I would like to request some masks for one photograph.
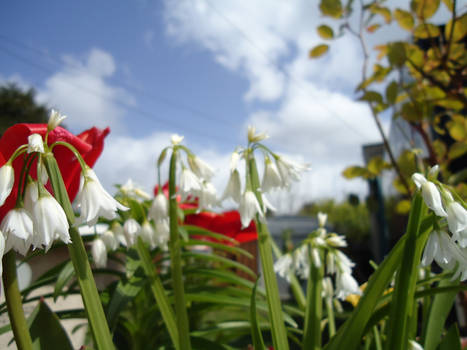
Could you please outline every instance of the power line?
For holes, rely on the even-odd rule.
[[[203,131],[198,130],[188,125],[178,123],[170,119],[164,118],[136,107],[117,99],[112,98],[95,90],[89,88],[69,81],[63,81],[66,85],[72,86],[87,93],[105,100],[107,100],[127,110],[138,114],[144,117],[148,120],[153,121],[155,119],[165,126],[169,125],[173,127],[177,130],[179,129],[186,130],[199,136],[206,137],[224,142],[227,140],[232,142],[234,144],[238,144],[234,140],[216,135],[208,134]],[[53,74],[54,71],[22,56],[0,45],[0,51],[38,70],[40,70],[48,74]]]
[[[222,124],[227,124],[231,126],[236,126],[238,125],[227,119],[221,119],[217,117],[199,109],[182,102],[173,100],[165,96],[153,93],[150,93],[146,90],[130,84],[117,77],[113,77],[113,80],[117,82],[122,87],[128,90],[133,91],[147,98],[154,99],[171,108],[184,111],[205,120]],[[0,33],[0,38],[18,47],[27,49],[51,60],[58,65],[63,63],[60,60],[38,48],[15,39],[10,38]],[[75,68],[80,68],[76,63]]]
[[[283,74],[286,78],[297,86],[302,92],[306,94],[306,92],[299,81],[290,73],[271,60],[265,51],[259,46],[237,25],[233,21],[214,6],[209,0],[205,0],[205,3],[220,17],[227,23],[234,28],[249,45],[259,52],[265,59],[268,64],[275,68]],[[363,135],[359,130],[355,128],[336,113],[325,105],[318,102],[322,107],[330,113],[333,117],[337,119],[355,133],[366,140],[367,136]]]

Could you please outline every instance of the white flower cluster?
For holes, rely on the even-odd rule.
[[[69,234],[69,223],[66,215],[62,207],[54,197],[44,187],[44,181],[46,173],[45,167],[40,164],[41,181],[32,181],[27,184],[22,201],[18,201],[18,206],[7,213],[0,224],[0,248],[5,247],[0,253],[5,253],[12,249],[25,256],[31,246],[35,249],[44,247],[45,251],[50,249],[54,240],[59,239],[67,244],[71,242]],[[99,215],[110,219],[115,217],[117,209],[124,210],[128,209],[119,203],[104,190],[93,171],[89,167],[83,171],[79,192],[75,202],[81,210],[79,223],[95,224]],[[15,180],[14,168],[8,162],[0,168],[0,206],[4,205],[5,201],[12,192]],[[43,153],[46,146],[41,135],[33,134],[28,137],[27,153],[35,152]],[[52,111],[48,127],[49,131],[56,127],[65,117],[61,116],[56,112]],[[17,190],[19,196],[22,192]]]
[[[291,273],[297,273],[301,278],[305,279],[309,278],[310,270],[310,263],[317,267],[321,267],[324,260],[326,275],[335,275],[335,297],[339,299],[344,300],[348,295],[353,294],[361,295],[361,291],[357,282],[352,275],[352,270],[355,264],[343,253],[338,249],[347,246],[345,237],[334,233],[328,233],[324,227],[327,215],[320,213],[318,215],[320,227],[299,247],[292,252],[284,255],[279,258],[274,265],[274,271],[289,282]],[[322,283],[326,283],[324,293],[331,294],[332,286],[329,286],[329,280],[326,276]]]
[[[239,205],[242,227],[247,227],[257,214],[263,220],[268,209],[274,211],[275,209],[265,196],[265,194],[278,189],[289,189],[292,181],[300,181],[301,173],[309,169],[308,165],[297,163],[271,152],[267,150],[270,155],[265,155],[264,160],[264,170],[260,188],[254,189],[247,187],[242,191],[240,175],[238,168],[238,162],[243,157],[246,163],[252,155],[251,153],[253,148],[245,150],[236,151],[232,153],[230,175],[228,182],[222,197],[221,201],[231,198]],[[248,141],[255,144],[269,137],[264,133],[257,133],[254,127],[248,126]],[[260,199],[255,195],[254,190],[258,190]]]
[[[467,280],[467,212],[464,205],[454,200],[451,193],[441,184],[429,180],[423,175],[419,173],[412,174],[412,179],[420,190],[424,201],[429,208],[435,213],[439,220],[436,224],[437,229],[432,232],[429,237],[422,258],[422,265],[429,266],[435,260],[440,267],[447,270],[455,270],[453,278],[460,277],[462,281]],[[430,171],[428,175],[428,179],[435,180],[438,170],[438,166],[434,166]],[[450,231],[452,235],[447,232]]]

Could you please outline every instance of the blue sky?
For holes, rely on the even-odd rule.
[[[69,117],[65,124],[76,133],[94,125],[111,127],[105,150],[95,169],[109,191],[114,183],[124,183],[129,177],[149,190],[155,182],[155,158],[174,132],[185,136],[186,144],[216,168],[218,176],[214,183],[221,193],[227,180],[229,154],[235,146],[244,144],[247,126],[252,123],[261,131],[267,131],[271,137],[267,142],[271,148],[296,160],[311,163],[312,169],[291,194],[279,193],[271,199],[282,212],[296,209],[301,202],[323,197],[342,197],[351,192],[366,193],[366,184],[362,181],[345,181],[340,174],[345,166],[362,163],[361,144],[380,141],[367,107],[357,102],[353,91],[361,76],[361,54],[357,41],[347,37],[334,41],[329,56],[313,61],[308,58],[308,49],[321,42],[315,28],[326,20],[319,16],[317,2],[306,0],[272,2],[265,0],[242,2],[230,0],[175,0],[153,1],[48,1],[46,7],[40,2],[15,1],[0,4],[0,82],[15,81],[21,86],[36,88],[38,101],[58,109]],[[389,39],[408,36],[392,26],[367,39],[371,45]],[[390,1],[392,6],[406,6],[406,1]]]

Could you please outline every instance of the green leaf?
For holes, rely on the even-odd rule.
[[[440,0],[412,0],[410,6],[411,4],[411,9],[416,13],[417,17],[423,20],[426,20],[433,16],[437,11],[439,7],[440,3]]]
[[[461,339],[457,325],[455,323],[449,328],[448,332],[444,338],[440,345],[439,350],[462,350]]]
[[[245,256],[252,259],[253,257],[250,253],[243,249],[237,247],[229,246],[219,243],[208,241],[192,239],[191,239],[187,242],[182,242],[181,244],[185,246],[201,245],[210,246],[210,247],[218,249],[232,253],[237,253]]]
[[[376,4],[374,4],[370,6],[369,10],[374,14],[376,14],[382,16],[386,23],[387,24],[391,23],[392,18],[390,9]]]
[[[391,166],[388,162],[384,161],[382,157],[381,156],[372,157],[368,164],[367,168],[370,172],[376,176],[380,175],[383,170],[392,168],[391,167]]]
[[[439,294],[434,297],[429,313],[426,327],[423,333],[425,338],[423,346],[425,350],[435,350],[440,342],[446,319],[452,307],[457,291]],[[439,283],[439,287],[446,287],[458,285],[458,281],[453,282],[448,279],[444,279]]]
[[[352,179],[358,177],[362,177],[366,179],[371,178],[372,174],[365,168],[360,166],[350,166],[345,169],[342,173],[343,176],[348,179]]]
[[[63,289],[71,280],[74,276],[74,268],[71,260],[64,265],[64,266],[59,275],[55,284],[53,297],[55,302],[61,293],[62,294]]]
[[[340,0],[321,0],[319,7],[323,15],[335,18],[340,18],[343,12],[343,10],[342,5]]]
[[[386,88],[385,94],[386,98],[388,104],[394,104],[398,95],[399,86],[397,82],[396,81],[392,81]]]
[[[416,38],[423,39],[433,38],[439,36],[440,32],[439,28],[435,25],[427,23],[420,23],[415,29],[413,33]]]
[[[406,47],[404,43],[402,42],[395,42],[390,44],[389,43],[387,50],[388,50],[387,54],[389,62],[394,66],[399,67],[403,66],[406,60]]]
[[[259,278],[258,278],[254,286],[251,294],[250,309],[250,315],[251,331],[254,349],[265,349],[265,347],[260,327],[257,319],[256,302],[256,290]]]
[[[456,18],[454,26],[454,29],[452,39],[455,43],[463,39],[467,34],[467,13],[465,14],[464,14],[460,17]],[[453,20],[449,20],[445,28],[445,34],[446,38],[450,38],[452,27]]]
[[[453,159],[458,158],[462,156],[466,153],[467,153],[467,143],[465,142],[456,142],[450,147],[448,155],[449,159]]]
[[[235,245],[238,245],[238,241],[234,239],[223,234],[217,233],[210,231],[198,226],[192,225],[183,225],[183,228],[186,229],[189,235],[199,235],[213,238],[222,242],[224,241],[229,242]]]
[[[317,29],[317,31],[321,38],[326,40],[333,39],[334,37],[334,33],[332,28],[326,25],[320,25]]]
[[[60,349],[61,350],[73,349],[72,345],[58,318],[50,309],[44,301],[40,301],[28,320],[33,347],[34,350]]]
[[[414,26],[414,19],[410,12],[397,8],[394,12],[394,17],[398,23],[399,26],[404,29],[411,32]]]
[[[383,102],[383,98],[382,98],[381,94],[375,91],[367,90],[364,94],[359,100],[364,101],[371,102],[375,103],[380,104]]]
[[[329,50],[329,46],[326,44],[321,44],[314,47],[314,48],[310,50],[309,55],[310,58],[318,58],[324,54]]]
[[[190,252],[185,252],[181,254],[183,258],[193,258],[211,261],[215,263],[220,263],[226,266],[240,270],[255,278],[256,278],[256,274],[249,268],[243,264],[239,262],[214,254],[210,254]]]
[[[178,226],[178,231],[181,236],[183,241],[186,242],[188,242],[189,238],[189,235],[187,231],[184,227],[180,226]]]
[[[170,150],[170,147],[165,147],[160,154],[160,155],[157,162],[157,163],[158,166],[159,168],[165,159],[169,148]]]

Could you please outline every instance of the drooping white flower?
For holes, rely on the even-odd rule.
[[[322,212],[318,212],[317,216],[319,225],[319,227],[324,227],[326,224],[327,218],[327,214]]]
[[[62,115],[57,111],[53,109],[52,109],[50,113],[49,119],[48,122],[48,128],[47,126],[48,131],[50,131],[54,129],[59,125],[60,125],[63,120],[67,118],[67,116],[63,115]]]
[[[294,251],[294,268],[297,273],[302,279],[306,279],[309,278],[310,272],[309,244],[304,244]]]
[[[118,239],[112,231],[108,230],[103,233],[102,234],[100,237],[104,243],[107,250],[108,251],[113,251],[117,249],[119,245],[119,243]]]
[[[242,226],[243,228],[249,226],[250,223],[257,213],[260,218],[264,217],[262,210],[255,195],[252,191],[245,191],[244,195],[241,198],[239,208],[239,214],[240,212]]]
[[[446,243],[448,242],[449,238],[446,233],[437,231],[433,231],[430,235],[427,241],[424,251],[423,256],[421,261],[423,266],[430,266],[434,259],[440,266],[446,266],[451,261],[452,257],[449,251],[449,249]]]
[[[14,182],[15,176],[13,167],[8,163],[5,163],[0,169],[0,206],[2,206],[7,198],[10,194],[12,190]]]
[[[81,175],[80,184],[80,189],[76,198],[79,207],[81,212],[78,221],[81,223],[86,223],[93,226],[97,221],[99,217],[103,217],[109,220],[111,220],[117,217],[117,210],[120,210],[124,211],[129,209],[118,202],[103,188],[93,170],[88,167],[83,175]]]
[[[213,184],[209,182],[205,181],[202,184],[202,189],[198,194],[199,201],[198,203],[199,209],[197,210],[201,211],[203,209],[210,209],[213,207],[218,205],[217,191]]]
[[[2,220],[0,227],[0,231],[2,231],[6,237],[5,252],[7,252],[12,249],[25,256],[31,245],[33,233],[33,223],[30,214],[23,208],[16,208],[9,211]]]
[[[140,188],[133,183],[132,179],[128,179],[126,183],[120,187],[120,191],[124,194],[128,196],[136,197],[140,197],[144,199],[150,199],[150,195]]]
[[[38,134],[32,134],[28,136],[28,144],[27,153],[37,152],[42,153],[44,153],[44,146],[42,136]]]
[[[24,208],[30,213],[31,213],[33,209],[34,203],[36,203],[38,199],[38,187],[37,182],[33,181],[30,181],[26,186],[25,190],[24,201]]]
[[[106,267],[107,263],[107,255],[106,246],[103,240],[99,238],[98,238],[93,241],[91,249],[93,260],[97,268],[102,268]]]
[[[467,228],[465,229],[457,232],[453,234],[452,239],[453,241],[458,243],[458,245],[462,248],[466,248],[467,246]]]
[[[311,247],[310,250],[311,248],[310,254],[311,252],[311,258],[312,262],[315,267],[320,268],[322,265],[319,249],[316,247]]]
[[[270,202],[264,194],[261,195],[261,196],[263,204],[263,213],[266,213],[268,210],[274,212],[276,211],[276,209]]]
[[[192,156],[194,157],[188,157],[189,164],[191,169],[198,177],[199,178],[207,181],[211,181],[210,180],[214,174],[214,169],[208,164],[197,156]]]
[[[275,163],[271,161],[269,157],[265,157],[265,167],[262,180],[261,187],[262,193],[266,193],[270,191],[282,187],[282,180],[277,167]]]
[[[329,277],[324,277],[322,280],[322,297],[327,298],[332,298],[334,294],[334,290],[331,278]]]
[[[124,230],[121,224],[117,222],[116,222],[112,224],[111,230],[115,236],[118,242],[125,247],[131,246],[130,245],[125,236]]]
[[[347,243],[345,237],[341,235],[334,234],[330,234],[325,240],[327,245],[331,246],[332,247],[346,247],[347,245]]]
[[[239,171],[235,169],[235,170],[231,172],[228,183],[226,187],[222,196],[221,200],[224,200],[228,198],[232,198],[235,202],[240,203],[241,197],[241,183]]]
[[[138,236],[141,230],[141,226],[135,219],[131,218],[130,218],[125,221],[125,222],[123,226],[123,230],[128,246],[131,246],[135,244],[137,236]]]
[[[467,227],[467,212],[461,204],[455,201],[451,201],[446,208],[448,225],[450,231],[454,234],[461,231],[465,230]]]
[[[168,216],[168,201],[166,197],[162,191],[160,191],[155,197],[153,201],[149,210],[148,215],[151,218],[155,221],[165,218]]]
[[[340,272],[338,271],[336,275],[336,288],[335,293],[337,298],[343,300],[349,295],[352,294],[361,295],[362,293],[357,282],[350,273],[344,272]]]
[[[279,171],[282,181],[282,187],[286,188],[290,187],[291,181],[299,181],[301,177],[301,173],[307,170],[310,170],[308,166],[304,164],[300,164],[293,161],[287,159],[281,156],[277,156],[276,161],[277,167]]]
[[[151,248],[151,249],[155,248],[156,245],[155,240],[155,236],[156,234],[154,229],[152,225],[146,220],[146,222],[145,220],[141,226],[141,228],[140,235],[143,241],[147,243]]]
[[[33,222],[33,236],[32,243],[35,248],[44,246],[45,252],[49,250],[55,238],[60,238],[63,242],[67,244],[71,242],[69,234],[69,227],[65,212],[55,198],[48,193],[41,195],[33,205],[31,214]]]
[[[237,169],[238,163],[240,159],[240,154],[238,152],[234,151],[231,155],[230,163],[230,167],[231,171],[232,172]]]
[[[414,340],[410,339],[408,342],[408,350],[424,350],[422,346],[417,342]]]
[[[447,214],[442,205],[441,196],[439,191],[436,186],[433,182],[427,180],[421,173],[415,173],[412,175],[412,179],[416,185],[422,192],[422,196],[426,205],[435,212],[436,215],[442,217],[446,217]]]
[[[173,146],[180,144],[183,140],[184,138],[185,137],[177,134],[173,134],[171,137],[171,141],[172,145],[175,145]]]
[[[182,200],[185,200],[189,195],[194,194],[202,190],[202,185],[200,179],[188,168],[183,168],[180,179],[180,193],[182,197]]]
[[[356,265],[345,254],[338,250],[334,250],[332,253],[334,254],[334,258],[336,267],[337,267],[336,272],[341,272],[351,274],[352,270],[352,268]],[[330,251],[328,254],[331,253]]]
[[[289,254],[285,254],[280,257],[277,260],[274,264],[274,270],[278,275],[287,280],[287,282],[290,282],[291,266],[292,268],[293,261],[292,256]]]
[[[155,240],[156,246],[161,248],[163,250],[167,250],[168,248],[168,242],[170,238],[170,232],[169,221],[168,217],[163,219],[155,221]]]
[[[252,143],[254,142],[258,142],[268,138],[269,136],[268,134],[264,132],[260,133],[256,133],[256,129],[255,127],[250,125],[249,127],[248,125],[248,142]]]

